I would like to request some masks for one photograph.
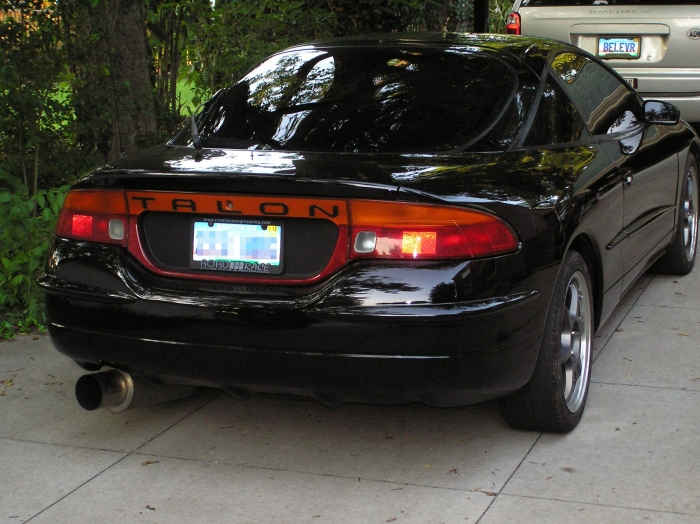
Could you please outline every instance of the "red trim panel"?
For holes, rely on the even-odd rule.
[[[249,283],[304,284],[314,283],[327,277],[346,263],[348,259],[348,227],[349,217],[347,201],[335,199],[255,196],[222,195],[166,192],[127,192],[127,200],[129,219],[129,234],[128,251],[145,267],[156,274],[168,277],[196,280]],[[272,275],[261,276],[253,275],[212,274],[203,272],[199,274],[170,271],[157,267],[148,257],[143,248],[137,225],[138,217],[142,212],[160,212],[218,215],[236,218],[264,217],[269,219],[290,218],[322,219],[332,221],[338,226],[339,234],[335,249],[327,266],[317,275],[311,278],[300,280],[285,279]]]

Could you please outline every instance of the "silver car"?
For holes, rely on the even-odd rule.
[[[604,60],[634,87],[642,97],[670,102],[680,109],[682,118],[697,125],[700,121],[700,0],[661,1],[657,0],[516,0],[508,18],[507,33],[549,37],[571,43]]]

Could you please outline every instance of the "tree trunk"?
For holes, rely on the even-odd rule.
[[[145,6],[143,0],[101,0],[95,7],[91,7],[89,2],[74,2],[75,52],[88,59],[88,65],[76,67],[78,81],[75,96],[76,116],[79,122],[79,138],[85,147],[94,150],[99,162],[110,162],[121,156],[149,146],[157,141],[157,120],[150,73],[151,56],[147,43],[145,29]]]
[[[489,32],[489,0],[474,0],[474,31],[480,33]]]

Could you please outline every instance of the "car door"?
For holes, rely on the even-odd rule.
[[[560,166],[560,176],[568,183],[582,213],[578,223],[596,246],[602,246],[598,253],[602,262],[603,291],[612,298],[608,303],[617,305],[623,273],[621,245],[613,245],[606,249],[623,228],[623,190],[618,171],[611,158],[600,143],[592,137],[579,111],[563,87],[570,78],[571,68],[564,63],[556,67],[556,58],[543,78],[538,102],[527,136],[522,144],[525,149],[533,147],[546,152],[549,165]],[[563,56],[563,62],[567,61],[568,56]]]
[[[610,244],[610,248],[620,245],[624,272],[623,291],[644,271],[655,254],[665,246],[664,241],[671,232],[674,224],[673,210],[676,202],[678,163],[677,156],[670,144],[671,137],[663,127],[644,123],[641,100],[628,85],[604,67],[588,57],[575,53],[562,53],[553,60],[552,67],[562,80],[565,88],[600,145],[610,156],[622,181],[624,193],[623,228]]]
[[[674,225],[676,196],[678,189],[678,160],[668,126],[647,125],[640,131],[636,130],[623,138],[617,133],[612,133],[601,140],[617,164],[623,180],[624,196],[624,229],[628,236],[622,243],[623,266],[625,271],[623,286],[623,292],[646,270],[656,254],[667,245]]]

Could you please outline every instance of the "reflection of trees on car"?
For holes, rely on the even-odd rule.
[[[209,143],[224,147],[227,141],[232,143],[227,147],[241,147],[241,141],[253,141],[270,148],[303,151],[383,152],[448,150],[463,148],[492,130],[497,135],[491,139],[499,142],[496,124],[505,113],[515,94],[514,72],[509,65],[494,56],[483,56],[461,50],[447,53],[424,51],[417,53],[387,49],[360,48],[351,50],[329,47],[325,49],[303,50],[273,56],[228,90],[213,110],[211,118],[202,125],[202,134]]]

